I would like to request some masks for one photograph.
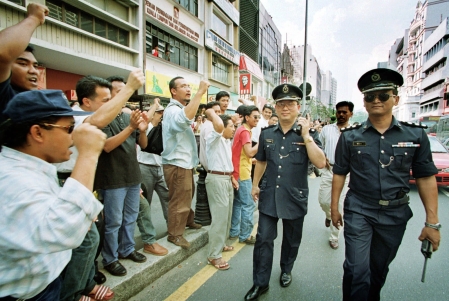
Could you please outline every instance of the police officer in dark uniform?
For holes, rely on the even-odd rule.
[[[428,239],[432,244],[434,251],[438,249],[440,238],[437,209],[438,205],[438,193],[435,176],[437,170],[433,162],[428,137],[420,125],[397,121],[392,114],[392,108],[398,104],[397,88],[403,84],[403,77],[395,71],[388,69],[374,69],[364,74],[358,81],[358,88],[364,95],[364,105],[369,115],[368,119],[362,124],[343,129],[336,149],[332,192],[331,215],[334,226],[339,227],[343,225],[342,217],[338,210],[338,202],[346,175],[351,172],[349,188],[344,204],[345,238],[345,255],[343,285],[343,300],[380,300],[380,292],[385,282],[389,265],[395,257],[405,231],[408,220],[412,217],[408,196],[410,172],[411,167],[426,213],[426,221],[419,240]]]
[[[252,195],[255,201],[259,200],[259,220],[253,258],[253,286],[245,296],[245,300],[255,300],[263,293],[267,291],[271,273],[273,257],[274,240],[277,236],[277,224],[280,217],[283,221],[283,238],[280,263],[281,271],[280,283],[283,288],[289,286],[292,280],[291,271],[296,258],[301,240],[304,217],[307,213],[308,191],[308,176],[307,172],[309,159],[318,168],[325,168],[325,156],[322,150],[317,131],[309,128],[309,120],[302,117],[296,122],[300,107],[299,103],[303,93],[298,87],[288,84],[278,85],[271,94],[276,103],[275,109],[279,119],[278,125],[274,125],[263,129],[259,138],[259,148],[255,157],[257,160],[252,187]],[[266,169],[266,180],[262,182],[259,190],[258,184]]]

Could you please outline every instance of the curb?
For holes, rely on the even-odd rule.
[[[143,263],[136,263],[129,260],[119,260],[128,271],[127,275],[121,277],[113,276],[103,269],[99,270],[106,275],[107,280],[104,285],[110,287],[114,292],[114,301],[126,301],[140,292],[146,287],[200,249],[208,243],[208,234],[209,226],[197,230],[185,229],[184,238],[192,244],[189,249],[185,250],[167,241],[166,236],[156,242],[168,249],[169,253],[164,256],[156,256],[147,253],[143,253],[143,249],[137,250],[147,256],[147,261]]]

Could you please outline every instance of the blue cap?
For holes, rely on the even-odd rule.
[[[69,106],[68,101],[64,93],[60,90],[33,90],[31,91],[21,92],[12,98],[7,105],[3,114],[7,116],[12,122],[16,123],[32,121],[52,116],[82,116],[91,115],[93,112],[79,111],[75,111]]]

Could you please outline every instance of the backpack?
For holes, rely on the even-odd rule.
[[[151,129],[147,136],[148,142],[146,149],[142,149],[142,151],[159,155],[161,155],[161,154],[163,150],[162,127],[162,122],[159,123],[159,124]]]

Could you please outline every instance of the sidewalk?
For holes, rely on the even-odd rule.
[[[191,246],[187,251],[173,244],[168,242],[165,235],[156,242],[168,249],[169,253],[164,256],[155,256],[151,254],[143,253],[142,249],[138,250],[147,256],[147,261],[143,263],[135,263],[130,260],[119,260],[124,265],[128,272],[126,276],[122,277],[113,276],[103,269],[101,271],[106,275],[107,279],[105,285],[111,288],[115,292],[113,301],[126,301],[141,291],[146,287],[200,249],[208,243],[208,237],[209,225],[198,230],[186,229],[184,237],[190,242]]]

